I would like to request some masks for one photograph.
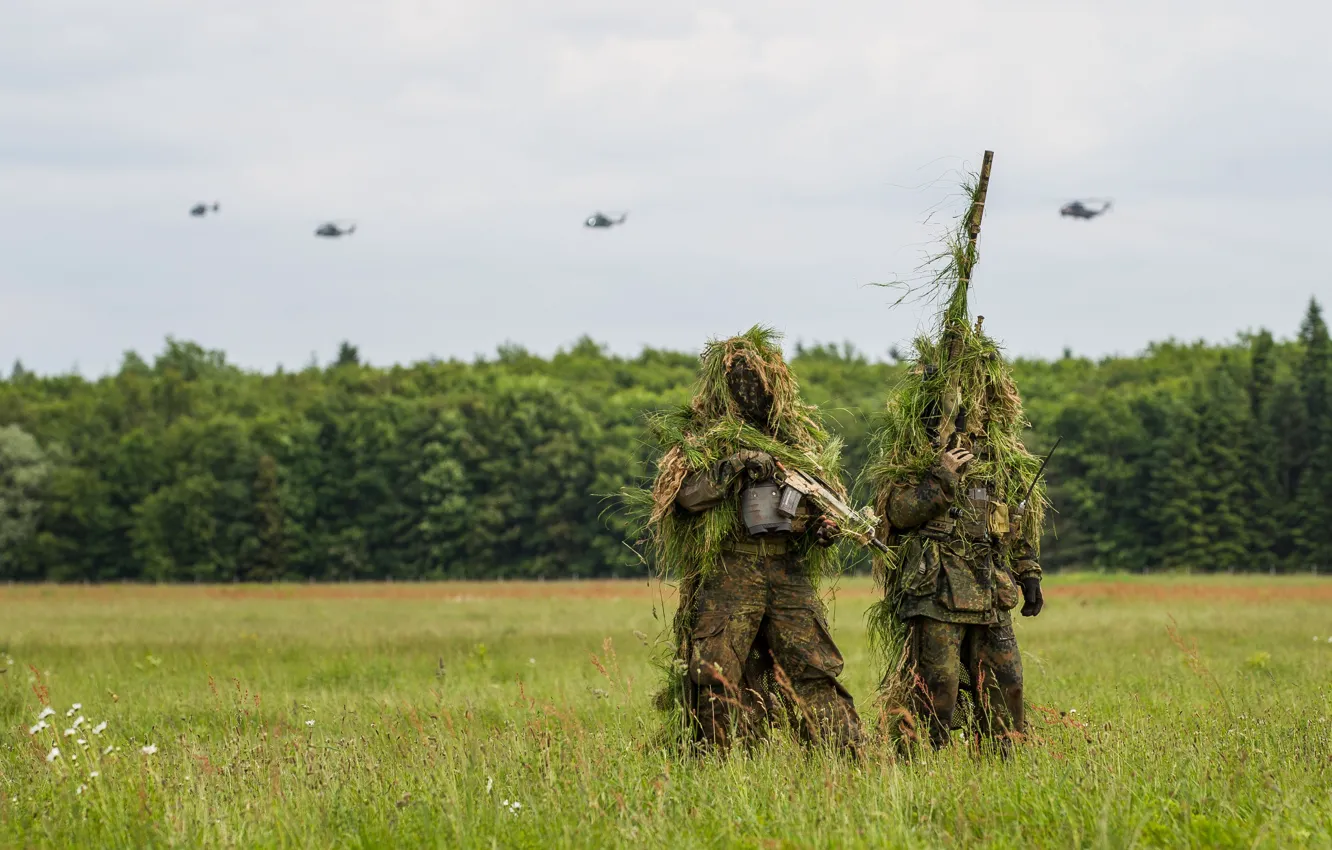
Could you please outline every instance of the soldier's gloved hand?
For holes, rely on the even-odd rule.
[[[838,530],[834,521],[825,516],[820,518],[814,526],[815,538],[817,545],[825,547],[832,545],[835,541]]]
[[[776,470],[776,462],[772,456],[764,452],[753,450],[742,450],[734,455],[743,463],[743,467],[748,474],[751,481],[764,481],[774,477]]]
[[[1024,602],[1021,612],[1023,616],[1033,617],[1038,615],[1043,607],[1043,599],[1039,577],[1033,576],[1028,576],[1020,579]]]

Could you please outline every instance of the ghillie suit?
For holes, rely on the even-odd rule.
[[[837,566],[832,530],[807,499],[793,511],[777,510],[776,464],[818,476],[838,487],[840,444],[817,422],[815,409],[801,402],[796,382],[784,361],[774,332],[757,326],[742,335],[710,343],[703,352],[694,397],[686,407],[649,416],[649,427],[663,451],[651,487],[625,494],[645,536],[651,560],[660,577],[678,582],[679,602],[673,625],[666,687],[658,698],[659,706],[672,712],[689,741],[726,749],[735,738],[756,739],[779,715],[791,719],[804,738],[858,747],[861,726],[850,695],[837,679],[844,662],[832,639],[816,589],[819,579]]]
[[[875,572],[885,596],[870,613],[870,638],[886,669],[880,695],[893,734],[903,743],[928,735],[935,747],[947,744],[952,729],[964,726],[958,707],[959,689],[967,697],[979,733],[1000,738],[1005,749],[1013,733],[1025,732],[1022,666],[1009,612],[1018,604],[1018,585],[1026,600],[1022,614],[1033,617],[1041,610],[1039,544],[1047,503],[1044,483],[1037,480],[1041,461],[1024,447],[1021,434],[1028,425],[1017,390],[996,342],[982,331],[982,318],[972,322],[967,301],[988,168],[988,158],[982,179],[965,186],[971,203],[966,218],[950,237],[942,268],[927,287],[942,304],[936,331],[915,339],[915,363],[887,401],[865,473],[873,490],[875,510],[886,519],[881,530],[890,554],[876,557]]]

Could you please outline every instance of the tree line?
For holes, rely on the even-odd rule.
[[[17,364],[0,385],[0,581],[229,581],[486,578],[558,578],[644,575],[613,494],[651,473],[641,413],[688,400],[696,356],[652,349],[620,358],[587,338],[547,359],[512,345],[472,362],[435,360],[387,368],[367,366],[346,342],[330,364],[264,373],[241,370],[218,352],[171,338],[151,363],[129,352],[116,373],[92,381],[75,374],[39,376]],[[1042,451],[1064,438],[1047,472],[1057,513],[1042,548],[1046,569],[1286,571],[1332,566],[1332,346],[1319,304],[1311,302],[1295,338],[1278,340],[1265,329],[1224,344],[1155,343],[1138,356],[1015,361],[1015,372],[1033,424],[1030,447]],[[873,418],[906,363],[871,360],[849,345],[797,346],[790,360],[808,400],[821,406],[846,444],[851,475],[863,464]]]

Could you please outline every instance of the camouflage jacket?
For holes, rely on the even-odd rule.
[[[1042,575],[1034,546],[1009,527],[1005,506],[990,502],[985,517],[973,517],[957,508],[958,477],[938,464],[917,482],[902,482],[891,487],[885,507],[894,541],[903,551],[897,580],[902,599],[899,614],[903,619],[922,616],[946,622],[977,624],[1001,624],[1011,621],[1010,611],[1021,601],[1016,579]]]

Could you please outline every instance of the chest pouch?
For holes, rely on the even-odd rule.
[[[781,511],[784,502],[782,488],[774,482],[770,481],[751,484],[743,489],[741,495],[741,513],[748,535],[755,536],[774,533],[790,533],[793,529],[791,516],[784,516]]]
[[[987,490],[981,486],[967,491],[966,506],[962,519],[962,532],[968,539],[975,540],[985,539],[989,533],[990,510],[991,506],[990,498]]]
[[[991,503],[989,515],[989,530],[992,535],[999,536],[1007,535],[1010,530],[1010,518],[1008,505],[1003,502],[995,501]]]

